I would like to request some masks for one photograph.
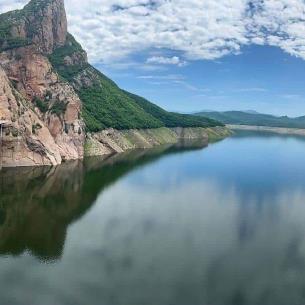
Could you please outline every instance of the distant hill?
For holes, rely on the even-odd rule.
[[[294,118],[291,118],[287,116],[280,116],[280,117],[272,115],[267,114],[263,114],[252,111],[233,111],[219,112],[213,111],[209,112],[208,111],[204,111],[196,114],[196,115],[206,117],[223,122],[224,124],[243,125],[268,126],[273,127],[296,128],[300,128],[305,129],[305,116],[298,117]]]

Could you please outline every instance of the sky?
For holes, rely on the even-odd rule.
[[[70,33],[74,35],[88,53],[90,62],[125,89],[143,96],[168,110],[191,113],[202,110],[255,110],[260,112],[293,116],[305,115],[305,0],[139,0],[65,0]],[[28,0],[0,0],[0,12],[21,8]]]

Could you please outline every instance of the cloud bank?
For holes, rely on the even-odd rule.
[[[88,52],[91,62],[107,64],[123,60],[132,55],[149,50],[160,50],[158,55],[148,55],[144,62],[155,64],[184,66],[188,61],[197,60],[213,60],[229,54],[238,54],[242,46],[251,44],[268,45],[279,47],[288,53],[305,59],[305,1],[299,0],[159,0],[66,0],[70,32],[74,34]],[[0,4],[0,12],[23,7],[27,0],[2,0]],[[162,50],[166,50],[167,54],[162,54]],[[173,55],[168,56],[169,49]]]

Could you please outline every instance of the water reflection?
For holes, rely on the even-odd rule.
[[[65,163],[57,167],[22,168],[14,169],[3,169],[0,174],[0,255],[19,255],[28,250],[34,255],[43,260],[53,260],[61,258],[63,252],[67,229],[68,225],[80,218],[92,205],[101,192],[130,171],[143,166],[160,158],[165,155],[202,148],[207,144],[200,141],[185,141],[173,146],[164,146],[154,149],[133,151],[118,155],[87,159],[83,162],[77,161]]]
[[[1,173],[0,251],[3,255],[0,260],[0,304],[25,305],[83,304],[96,305],[296,305],[305,304],[305,166],[304,160],[305,143],[303,139],[273,135],[254,134],[248,135],[238,135],[202,150],[165,147],[149,152],[133,152],[129,154],[110,157],[104,160],[92,159],[82,163],[69,163],[55,169],[38,169],[11,171]],[[44,264],[42,259],[53,264]]]

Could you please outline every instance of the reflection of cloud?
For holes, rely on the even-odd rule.
[[[301,161],[304,152],[302,140],[298,140],[299,147],[295,139],[270,135],[263,137],[241,135],[214,145],[203,151],[175,155],[170,158],[158,159],[158,152],[143,161],[144,151],[127,153],[128,158],[118,155],[106,159],[101,167],[98,158],[84,164],[91,173],[85,173],[82,167],[76,171],[64,171],[54,175],[60,168],[52,169],[49,177],[52,187],[40,178],[27,188],[28,178],[13,187],[20,192],[11,192],[10,182],[1,194],[4,203],[13,209],[12,220],[23,222],[21,215],[36,216],[31,232],[36,233],[37,224],[45,225],[46,234],[51,232],[48,220],[56,227],[60,220],[67,219],[74,210],[79,214],[78,202],[97,202],[81,220],[69,226],[65,248],[61,261],[54,265],[38,265],[27,253],[17,258],[1,258],[0,263],[0,300],[13,300],[21,304],[62,304],[63,299],[82,304],[145,304],[147,300],[153,305],[176,304],[208,304],[212,305],[227,304],[299,305],[304,303],[305,269],[305,193],[302,163],[293,163],[292,157]],[[54,200],[35,204],[25,214],[24,209],[41,197],[41,191]],[[52,217],[42,217],[41,208],[51,212]],[[23,187],[30,192],[21,196]],[[157,159],[156,164],[146,166],[149,162]],[[20,179],[20,175],[13,175],[14,179]],[[16,206],[16,198],[22,208]],[[7,226],[8,231],[13,227]]]
[[[60,264],[51,266],[44,265],[34,268],[29,257],[25,255],[12,265],[1,260],[0,265],[1,274],[11,275],[12,270],[18,265],[19,275],[27,284],[14,289],[14,283],[8,281],[3,277],[1,283],[1,297],[5,298],[13,294],[16,300],[27,300],[26,293],[28,287],[38,282],[48,273],[48,283],[53,286],[51,292],[48,285],[41,284],[31,295],[32,300],[46,299],[50,304],[59,304],[63,297],[70,299],[75,295],[75,285],[80,274],[85,289],[77,293],[78,302],[94,304],[95,299],[106,304],[109,297],[114,294],[116,305],[142,303],[149,298],[152,304],[168,304],[168,300],[173,304],[188,304],[189,299],[194,304],[230,304],[230,300],[244,300],[245,303],[270,305],[279,304],[302,304],[292,301],[300,295],[304,281],[304,240],[302,232],[305,228],[304,218],[305,212],[304,200],[305,193],[301,190],[277,195],[273,202],[267,200],[259,211],[256,207],[256,199],[250,200],[243,206],[236,189],[224,189],[214,181],[204,180],[194,180],[189,183],[177,184],[177,178],[173,177],[169,184],[163,187],[151,178],[147,169],[147,176],[142,178],[150,182],[150,189],[131,183],[128,177],[106,190],[98,199],[97,205],[80,222],[70,227],[64,256]],[[241,243],[238,235],[241,222],[253,225],[254,233]],[[89,288],[94,289],[94,294],[88,292]],[[116,287],[122,287],[119,294]]]
[[[40,304],[43,299],[49,304],[61,304],[63,299],[75,300],[82,304],[110,304],[111,299],[115,305],[132,304],[144,304],[148,298],[153,305],[174,304],[209,304],[213,305],[239,303],[273,305],[302,304],[302,293],[305,282],[305,235],[305,193],[302,185],[282,187],[267,193],[257,191],[258,195],[251,192],[246,198],[241,189],[246,187],[225,177],[226,184],[217,176],[207,175],[189,176],[183,171],[169,171],[168,175],[164,175],[164,166],[139,167],[128,176],[121,176],[125,163],[122,168],[104,167],[99,170],[93,161],[91,181],[104,181],[110,174],[111,182],[98,197],[95,205],[80,221],[69,226],[64,254],[57,265],[36,265],[27,253],[16,260],[0,260],[0,283],[1,299],[9,299],[13,296],[15,300]],[[92,194],[92,186],[85,183],[89,189],[72,196],[71,204],[78,201],[82,193],[85,197]],[[71,193],[75,189],[69,179],[60,187],[71,186]],[[16,271],[23,283],[6,280],[16,277]],[[175,167],[182,162],[181,155],[177,155]],[[34,286],[40,289],[28,290]],[[76,180],[80,175],[72,175]]]
[[[305,283],[304,277],[305,267],[305,241],[304,234],[305,226],[304,222],[305,210],[304,202],[305,198],[304,190],[295,192],[283,193],[278,194],[275,202],[266,200],[260,205],[261,211],[248,206],[243,209],[251,211],[242,222],[247,226],[250,222],[254,227],[254,233],[239,246],[233,248],[217,260],[217,264],[212,264],[209,273],[211,298],[216,305],[235,298],[237,293],[243,302],[249,304],[288,304],[298,304],[303,302],[302,288]],[[229,279],[223,283],[222,279]]]
[[[187,304],[186,295],[193,300],[193,304],[229,304],[234,298],[240,298],[251,304],[297,304],[286,302],[301,294],[301,283],[305,284],[303,277],[305,264],[305,241],[302,233],[305,229],[304,217],[305,213],[305,193],[301,190],[279,193],[261,200],[248,198],[247,202],[243,202],[243,197],[239,197],[237,189],[223,189],[216,181],[202,180],[194,180],[180,185],[178,177],[173,176],[163,187],[157,180],[152,180],[151,172],[147,169],[147,175],[141,175],[142,179],[147,181],[147,188],[130,182],[128,178],[104,193],[95,209],[88,216],[82,228],[75,228],[72,233],[72,245],[76,245],[81,232],[87,239],[87,247],[94,252],[101,248],[107,249],[107,260],[111,260],[115,268],[102,278],[107,291],[115,291],[117,285],[127,288],[118,297],[116,304],[123,304],[126,299],[132,304],[137,299],[143,301],[149,295],[153,304],[164,304],[166,299],[175,304],[180,300],[181,304]],[[129,257],[128,273],[119,264]],[[252,233],[244,236],[244,240],[240,240],[241,229]],[[71,254],[79,251],[72,247],[66,250]],[[137,287],[139,292],[136,296],[130,293]],[[290,289],[276,289],[289,284]],[[183,295],[179,295],[179,286],[184,289]],[[92,224],[96,227],[93,231]],[[142,279],[140,284],[138,278]]]
[[[237,202],[233,191],[224,195],[217,191],[217,187],[211,182],[194,182],[177,187],[176,178],[172,177],[169,185],[162,187],[149,176],[150,191],[144,187],[129,183],[128,179],[115,186],[100,197],[97,206],[87,218],[81,234],[86,236],[87,248],[106,248],[115,265],[126,256],[132,256],[133,265],[126,276],[119,267],[108,276],[108,284],[115,283],[126,287],[126,293],[117,304],[122,304],[124,299],[130,299],[129,304],[136,302],[128,292],[134,290],[138,284],[137,279],[139,275],[143,281],[140,285],[142,292],[139,296],[143,302],[146,295],[151,295],[153,304],[160,304],[160,298],[173,298],[176,291],[174,287],[170,288],[170,282],[181,281],[182,286],[190,280],[198,280],[209,264],[208,260],[216,253],[221,253],[228,250],[234,241],[236,229],[236,216],[238,212],[238,205],[229,203]],[[81,235],[75,226],[75,232],[70,232],[72,245],[77,245],[76,240]],[[73,247],[66,249],[70,254],[78,251]],[[142,278],[143,274],[150,274],[150,276]],[[157,280],[154,274],[162,281]],[[92,229],[92,223],[96,229]]]

